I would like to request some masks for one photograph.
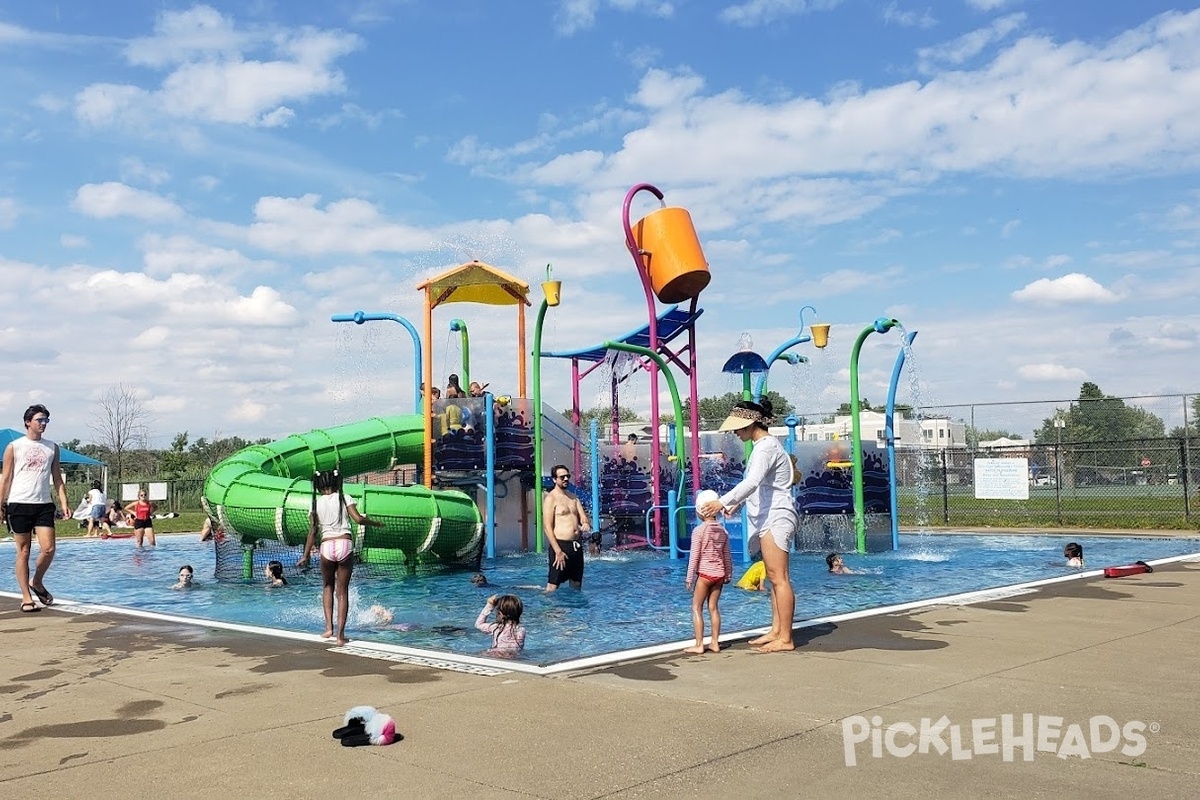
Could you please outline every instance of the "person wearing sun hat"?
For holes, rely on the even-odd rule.
[[[745,504],[748,516],[748,532],[746,546],[752,549],[755,542],[759,545],[771,587],[772,609],[772,625],[768,633],[750,642],[762,652],[793,651],[792,625],[795,601],[788,573],[789,549],[798,522],[791,493],[793,478],[792,462],[779,441],[769,433],[773,407],[765,398],[758,403],[747,401],[738,402],[720,427],[719,431],[735,433],[742,442],[752,442],[753,447],[741,481],[718,500],[706,503],[699,510],[703,515],[723,510],[728,516]]]

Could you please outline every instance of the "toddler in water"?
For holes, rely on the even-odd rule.
[[[264,569],[264,574],[268,579],[270,587],[280,587],[287,586],[288,582],[283,573],[283,566],[281,562],[277,560],[273,560],[268,563]]]
[[[839,554],[837,553],[829,553],[826,557],[826,561],[829,573],[834,574],[854,574],[854,572],[845,566]]]
[[[686,588],[693,593],[691,608],[695,640],[695,645],[686,649],[684,653],[701,654],[705,653],[704,640],[703,608],[708,606],[712,635],[708,649],[712,652],[720,652],[719,640],[721,620],[718,605],[722,587],[732,579],[732,560],[727,532],[718,520],[716,513],[706,517],[701,514],[702,523],[692,533],[690,558],[685,583]],[[711,490],[703,490],[696,495],[695,504],[698,511],[709,504],[719,502],[719,495]]]
[[[177,590],[193,588],[195,585],[193,582],[194,571],[190,565],[184,565],[179,569],[178,578],[178,582],[170,588]]]
[[[492,655],[515,657],[524,649],[526,637],[526,628],[519,623],[523,610],[522,601],[515,595],[491,595],[478,616],[475,627],[479,630],[492,636],[492,646],[487,652]],[[494,609],[497,621],[489,623],[488,619]]]
[[[1084,567],[1083,550],[1082,546],[1074,542],[1070,542],[1064,548],[1063,554],[1067,561],[1067,567],[1081,568]]]

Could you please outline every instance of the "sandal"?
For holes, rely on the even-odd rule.
[[[38,612],[42,609],[32,602],[22,603],[20,607],[20,611],[24,613],[29,613]]]
[[[53,604],[54,598],[44,586],[40,588],[36,587],[31,584],[30,589],[46,607]]]

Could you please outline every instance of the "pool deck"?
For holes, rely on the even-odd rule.
[[[23,615],[7,597],[0,613],[0,790],[11,798],[152,796],[297,798],[365,795],[456,798],[743,797],[831,797],[1194,796],[1200,777],[1200,563],[1187,561],[1116,581],[1094,578],[1047,586],[1038,592],[965,606],[940,606],[801,629],[795,653],[760,656],[739,643],[708,657],[667,656],[549,678],[516,673],[483,676],[329,652],[320,645],[99,614],[53,610]],[[860,715],[918,727],[945,716],[962,730],[962,747],[972,749],[972,720],[1004,716],[1030,714],[1045,724],[1062,716],[1063,741],[1070,726],[1100,715],[1147,725],[1145,753],[1096,752],[1086,759],[1036,752],[1031,762],[984,753],[871,757],[870,740],[856,746],[856,766],[847,766],[842,720]],[[343,748],[329,736],[348,707],[368,703],[394,715],[405,740],[389,747]],[[951,748],[950,731],[933,738]]]

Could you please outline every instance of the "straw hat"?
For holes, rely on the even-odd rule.
[[[724,432],[739,430],[755,423],[760,423],[765,426],[769,424],[770,420],[757,411],[738,407],[734,407],[729,415],[717,430]]]

